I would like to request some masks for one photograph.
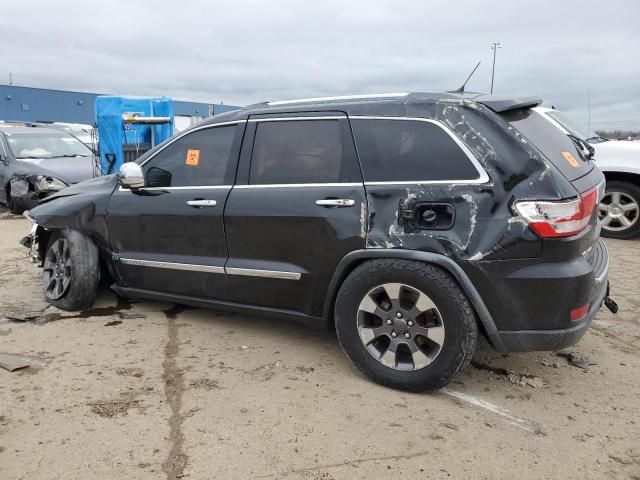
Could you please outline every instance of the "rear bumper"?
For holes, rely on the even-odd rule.
[[[604,282],[596,299],[592,304],[588,313],[583,319],[574,326],[562,329],[540,330],[498,331],[497,334],[500,338],[505,351],[514,352],[537,351],[550,351],[563,349],[577,344],[587,331],[593,319],[602,306],[605,298],[608,294],[608,287],[607,282]]]
[[[481,295],[497,327],[495,332],[487,332],[495,348],[504,351],[545,351],[561,349],[576,344],[583,336],[608,294],[608,283],[609,259],[607,248],[601,238],[591,248],[578,258],[566,261],[547,261],[543,259],[500,262],[482,262],[477,266],[466,265],[465,269]],[[578,321],[570,321],[570,311],[589,304],[588,313]]]

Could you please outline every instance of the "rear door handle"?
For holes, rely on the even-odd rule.
[[[328,207],[350,207],[355,205],[355,200],[351,199],[321,199],[315,201],[316,205]]]
[[[187,201],[187,204],[193,207],[198,208],[209,207],[213,207],[217,205],[217,204],[216,200],[202,199],[196,199],[198,200],[193,200]]]

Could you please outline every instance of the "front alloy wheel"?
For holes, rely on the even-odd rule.
[[[432,363],[441,351],[445,338],[445,332],[442,315],[428,295],[417,289],[401,283],[386,283],[370,290],[359,304],[357,318],[359,336],[367,351],[377,360],[385,366],[395,369],[409,371],[422,369]]]
[[[44,261],[43,270],[43,280],[45,292],[45,297],[50,300],[56,300],[62,297],[66,292],[69,287],[71,280],[71,262],[69,245],[67,241],[64,237],[60,237],[53,242],[48,250]]]

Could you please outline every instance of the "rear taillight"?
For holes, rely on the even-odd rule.
[[[529,224],[529,225],[540,237],[549,238],[565,237],[575,235],[587,227],[596,207],[598,199],[598,188],[595,187],[579,195],[578,199],[567,201],[523,201],[515,203],[515,209]]]

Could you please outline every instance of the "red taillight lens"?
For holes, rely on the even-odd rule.
[[[540,236],[544,238],[567,237],[578,233],[587,227],[596,207],[598,199],[598,188],[594,187],[580,195],[578,199],[567,201],[524,201],[515,203],[515,210],[528,222],[530,227]]]
[[[587,315],[590,304],[586,304],[582,306],[574,309],[570,311],[570,321],[574,321],[572,322],[578,321],[585,317]]]

